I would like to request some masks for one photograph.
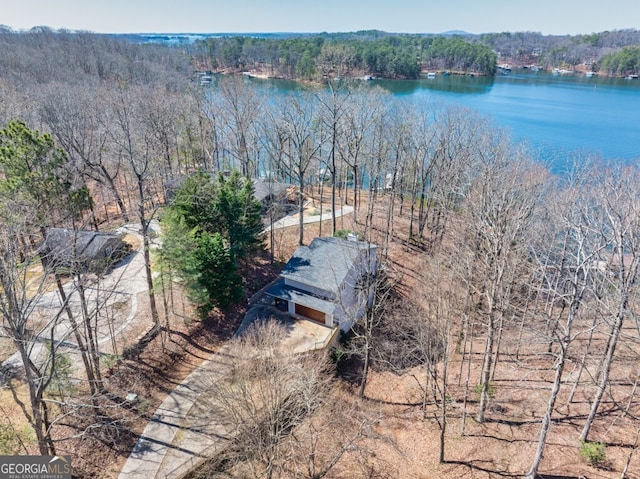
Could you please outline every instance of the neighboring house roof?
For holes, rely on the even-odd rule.
[[[341,286],[359,254],[363,251],[375,249],[376,246],[366,242],[348,240],[332,237],[315,238],[309,246],[299,246],[281,273],[283,278],[312,286],[337,295]]]
[[[289,185],[281,183],[266,179],[253,179],[254,192],[254,196],[258,201],[263,202],[270,197],[277,197],[286,193],[286,192],[289,187]]]
[[[286,195],[288,189],[290,185],[263,178],[253,179],[254,193],[255,199],[263,203],[268,200]],[[180,176],[166,182],[164,186],[165,190],[165,198],[169,204],[177,192],[185,182],[186,176]],[[229,172],[222,173],[227,177]],[[216,178],[212,175],[212,181]]]
[[[73,230],[61,228],[52,228],[47,232],[47,236],[43,244],[43,248],[50,260],[60,263],[72,263],[70,262],[82,263],[89,262],[110,256],[127,247],[119,235],[109,233],[81,230]]]

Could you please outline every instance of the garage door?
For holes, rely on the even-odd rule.
[[[295,304],[295,314],[308,318],[321,323],[325,325],[325,313],[303,305],[299,304]]]

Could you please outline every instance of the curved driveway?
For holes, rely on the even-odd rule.
[[[222,425],[218,424],[207,409],[200,406],[197,401],[199,396],[215,383],[215,378],[224,375],[234,361],[225,353],[227,348],[223,347],[210,358],[206,360],[167,396],[148,423],[119,475],[119,479],[145,479],[160,478],[167,479],[180,477],[204,458],[211,455],[225,445],[227,435]],[[278,314],[276,310],[263,305],[254,307],[248,313],[238,331],[244,330],[256,317],[277,316],[279,320],[290,321],[287,327],[287,336],[282,340],[286,342],[286,348],[294,354],[315,349],[326,344],[333,334],[333,330],[310,321],[296,320]],[[274,229],[298,225],[298,216],[293,214],[274,223]],[[304,224],[331,219],[331,212],[326,214],[304,217]],[[354,208],[345,206],[335,213],[337,217],[351,213]]]

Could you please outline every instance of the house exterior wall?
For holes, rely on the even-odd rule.
[[[347,314],[344,308],[340,304],[335,308],[332,322],[332,326],[339,327],[339,329],[345,332],[348,332],[355,322],[351,316]]]
[[[107,241],[100,250],[96,257],[99,258],[105,258],[110,257],[120,249],[123,247],[123,241],[119,238],[112,238]]]
[[[371,302],[372,296],[372,285],[367,283],[366,277],[371,273],[375,272],[377,261],[375,247],[370,249],[361,251],[352,267],[347,274],[343,283],[340,288],[340,303],[335,315],[338,324],[343,331],[347,331],[364,315],[367,305]],[[362,289],[364,285],[367,289]]]
[[[367,306],[373,298],[373,286],[371,279],[371,274],[375,273],[377,265],[377,247],[373,247],[361,249],[338,289],[338,294],[327,291],[314,285],[303,283],[284,276],[285,285],[307,292],[335,303],[333,314],[325,314],[325,325],[332,327],[337,326],[343,331],[348,331],[365,314]],[[295,301],[289,300],[288,305],[288,313],[293,316],[302,316],[296,313]]]

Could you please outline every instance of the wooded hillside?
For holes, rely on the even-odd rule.
[[[192,51],[155,44],[133,45],[107,36],[38,30],[26,33],[0,32],[0,313],[2,317],[2,361],[16,354],[6,404],[23,403],[0,420],[1,453],[77,454],[78,476],[114,478],[160,401],[188,371],[181,370],[186,350],[201,361],[233,333],[251,295],[275,278],[278,260],[286,261],[296,246],[347,228],[380,247],[376,299],[354,331],[331,354],[333,362],[316,361],[317,380],[300,395],[297,381],[282,381],[268,372],[308,379],[292,357],[252,375],[251,364],[225,380],[226,411],[233,411],[232,398],[249,384],[286,384],[273,415],[260,402],[251,431],[229,438],[231,455],[209,458],[207,477],[496,477],[529,475],[632,477],[640,470],[639,438],[640,282],[640,164],[605,164],[581,155],[562,159],[562,172],[554,173],[485,118],[467,110],[420,103],[398,105],[388,93],[358,82],[339,81],[275,95],[240,76],[220,75],[203,88],[190,65]],[[136,274],[115,280],[107,266],[99,275],[74,266],[59,272],[39,247],[49,228],[112,231],[127,224],[121,233],[134,241]],[[263,256],[246,239],[244,229],[258,230],[250,180],[262,175],[290,185],[299,224],[265,235]],[[163,222],[174,221],[173,245],[199,247],[176,259],[182,278],[158,254]],[[186,282],[207,290],[224,289],[223,301],[184,302]],[[459,47],[481,54],[486,49],[454,39],[425,41],[423,54]],[[416,39],[391,37],[361,45],[363,62],[368,47],[400,51]],[[308,39],[291,42],[327,55],[352,54],[328,43]],[[233,264],[243,276],[234,278],[232,295],[224,278],[213,275]],[[309,227],[303,217],[325,212],[332,218]],[[197,188],[182,190],[171,217],[170,194],[181,185]],[[269,438],[266,448],[249,455],[256,437]],[[271,224],[281,210],[265,208],[264,223]],[[343,204],[355,208],[347,218],[335,216]],[[242,47],[261,46],[248,40],[228,40]],[[209,43],[215,53],[228,43]],[[191,307],[201,307],[203,322]],[[210,196],[188,193],[215,190]]]
[[[225,38],[212,38],[199,42],[198,47],[203,50],[202,58],[214,69],[259,69],[274,77],[307,80],[320,80],[328,76],[349,77],[368,75],[385,78],[417,78],[422,70],[449,70],[461,73],[473,73],[492,76],[495,72],[496,56],[490,49],[470,39],[459,37],[425,37],[417,35],[392,35],[374,31],[355,34],[323,34],[281,39],[236,36]]]
[[[441,71],[494,75],[496,63],[518,67],[534,65],[550,71],[554,68],[575,68],[615,75],[637,74],[637,66],[633,64],[621,69],[612,69],[605,58],[624,52],[626,48],[640,45],[640,32],[633,30],[608,31],[586,35],[544,35],[534,32],[440,35],[392,34],[373,30],[350,33],[291,35],[281,38],[274,36],[262,36],[248,37],[237,35],[197,41],[195,54],[200,62],[212,69],[256,71],[274,77],[320,81],[328,75],[341,77],[371,75],[384,78],[417,78],[420,72]]]

